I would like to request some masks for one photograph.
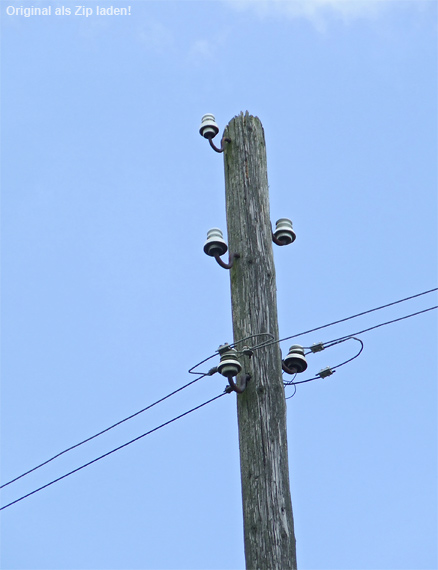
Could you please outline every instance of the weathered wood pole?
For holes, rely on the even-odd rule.
[[[289,478],[285,394],[282,380],[281,353],[277,343],[255,352],[252,358],[242,357],[243,371],[251,374],[251,379],[245,392],[237,396],[246,568],[250,570],[283,570],[296,569],[296,551]],[[241,254],[230,271],[234,341],[267,331],[279,339],[278,327],[275,272],[273,256],[264,130],[258,117],[242,113],[230,121],[224,135],[232,140],[225,144],[224,156],[227,222],[229,251]],[[267,337],[258,337],[247,344],[265,341]]]

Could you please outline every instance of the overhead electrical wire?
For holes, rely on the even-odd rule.
[[[47,460],[7,482],[0,485],[0,489],[9,485],[27,475],[46,465],[57,458],[70,451],[100,436],[116,427],[148,410],[198,381],[208,375],[211,375],[215,369],[212,369],[206,373],[193,372],[193,370],[205,362],[216,356],[217,352],[198,363],[188,371],[192,374],[199,374],[199,377],[174,391],[162,398],[129,416],[115,423],[101,431],[58,453]],[[252,350],[263,348],[275,343],[278,343],[338,324],[369,313],[433,292],[438,290],[438,287],[382,306],[371,309],[331,323],[277,340],[272,340],[266,343],[253,347]],[[342,341],[349,338],[377,328],[421,314],[437,308],[437,305],[424,310],[402,317],[385,322],[330,342],[329,344]],[[264,335],[273,337],[270,333],[259,333],[236,341],[231,347],[251,338]],[[298,382],[303,383],[311,380]],[[313,379],[319,379],[318,376]]]
[[[364,344],[362,340],[354,337],[355,336],[350,336],[336,342],[328,343],[323,343],[324,349],[329,348],[338,344],[341,342],[345,342],[349,340],[355,340],[359,342],[361,346],[358,352],[354,356],[343,362],[335,366],[331,366],[330,369],[331,370],[330,375],[338,368],[354,360],[359,357],[362,352],[364,348]],[[305,380],[295,381],[296,373],[291,381],[282,382],[286,387],[291,385],[295,386],[299,384],[310,382],[316,380],[325,378],[319,374],[317,376]],[[288,399],[294,396],[295,391],[293,395],[285,399]]]
[[[90,461],[71,471],[32,491],[9,503],[0,508],[1,511],[27,498],[52,485],[89,466],[114,453],[149,435],[170,424],[209,404],[225,395],[226,391],[187,411],[160,425],[137,437]]]
[[[292,384],[294,388],[294,390],[293,394],[285,398],[286,400],[289,399],[293,398],[295,395],[297,391],[296,385],[294,384]]]
[[[78,443],[62,451],[40,464],[4,484],[0,485],[0,489],[5,487],[44,466],[64,454],[94,439],[129,420],[148,410],[198,381],[208,375],[214,374],[218,368],[212,368],[208,373],[193,372],[194,369],[217,355],[218,350],[214,354],[203,360],[189,370],[190,374],[198,374],[199,377],[142,409]],[[272,340],[253,347],[250,350],[259,349],[313,332],[389,307],[427,294],[438,290],[438,287],[430,290],[383,305],[306,331],[289,336],[275,341],[271,333],[260,333],[243,338],[230,345],[230,348],[248,339],[263,335],[270,336]],[[0,508],[2,510],[70,475],[121,449],[202,407],[224,395],[224,393],[186,412],[132,440],[97,458],[8,504]],[[355,337],[366,332],[437,309],[438,305],[376,325],[326,343],[326,348],[353,338],[361,343],[361,348],[355,356],[330,369],[334,370],[358,357],[363,349],[363,342]],[[283,384],[294,386],[294,393],[286,399],[293,397],[296,391],[296,385],[323,378],[319,376],[298,382],[292,381]]]
[[[263,343],[253,348],[253,350],[266,347],[278,343],[321,330],[352,319],[398,304],[433,292],[438,291],[438,287],[428,290],[378,307],[377,307],[350,316],[342,319],[337,320],[327,324],[282,338],[278,340],[274,340],[269,342]],[[412,316],[431,310],[438,307],[433,307],[413,314]],[[410,315],[402,318],[407,318],[412,315]],[[395,319],[393,322],[397,320],[403,320],[401,319]],[[365,332],[368,330],[372,330],[370,329],[361,332]],[[383,326],[382,324],[377,326]],[[376,326],[371,328],[377,328]]]
[[[293,335],[276,340],[272,334],[268,332],[251,335],[243,338],[229,345],[230,349],[245,341],[258,336],[268,336],[272,338],[270,340],[248,348],[254,351],[262,348],[301,336],[336,325],[337,324],[351,320],[367,314],[387,308],[391,306],[405,302],[425,295],[434,292],[438,291],[438,288],[434,288],[429,290],[400,299],[341,319]],[[189,370],[189,373],[194,374],[199,374],[199,372],[193,372],[197,367],[218,355],[218,349],[216,352],[203,360]],[[437,307],[432,307],[421,312],[412,314],[412,316],[422,313]],[[216,369],[212,368],[209,372],[205,373],[205,375],[211,374]],[[410,316],[410,315],[407,316],[390,322],[396,322],[396,320],[401,320]],[[376,328],[384,325],[377,325],[377,327],[371,327]],[[368,330],[372,330],[370,329],[361,332],[365,332]]]
[[[357,336],[366,332],[400,321],[431,311],[437,309],[438,305],[436,305],[426,309],[397,318],[362,330],[354,333],[352,335],[348,335],[344,337],[341,337],[335,341],[331,341],[332,345],[338,342],[342,342],[344,339],[349,338],[353,336]]]
[[[362,352],[364,348],[364,344],[362,340],[353,336],[348,337],[344,340],[355,340],[359,342],[361,346],[357,354],[352,357],[349,359],[331,368],[334,370],[354,360],[359,357],[359,356]],[[338,342],[326,346],[326,348],[329,348],[338,344]]]
[[[381,323],[346,336],[323,343],[324,348],[328,348],[351,339],[357,340],[361,345],[359,352],[351,358],[336,366],[330,367],[333,372],[338,368],[356,359],[363,351],[364,345],[361,339],[356,338],[357,336],[366,332],[410,318],[430,311],[438,308],[438,305],[420,311]],[[298,384],[306,383],[324,378],[325,377],[319,375],[305,380],[298,381],[294,381],[296,375],[295,373],[293,380],[283,382],[284,386],[289,386],[293,385],[294,387]],[[291,399],[296,394],[296,388],[294,393],[285,399]],[[288,339],[283,339],[278,341],[279,342]]]
[[[91,436],[65,449],[41,463],[0,486],[1,489],[13,483],[39,469],[68,452],[73,450],[113,429],[127,421],[141,414],[195,383],[206,376],[211,375],[217,371],[217,368],[213,368],[207,373],[196,372],[192,371],[199,366],[217,355],[217,352],[191,367],[188,372],[192,374],[197,374],[199,377],[191,381],[160,399],[130,415]],[[263,336],[267,336],[274,337],[269,333],[259,333],[245,338],[229,346],[234,346],[239,343],[254,337]]]
[[[200,373],[193,370],[202,364],[213,358],[218,355],[217,350],[215,353],[204,359],[197,364],[191,367],[188,371],[188,373],[193,374],[203,374],[203,376],[210,375],[213,369],[209,371],[206,373]]]
[[[235,347],[239,344],[245,341],[256,337],[263,336],[267,336],[271,337],[271,340],[274,341],[274,336],[270,333],[255,333],[257,334],[250,335],[239,340],[231,344],[227,345],[230,349]],[[202,373],[193,371],[202,364],[213,358],[217,356],[221,347],[218,348],[214,354],[211,355],[201,361],[197,364],[191,367],[188,372],[191,374],[200,374]],[[217,369],[215,366],[203,375],[211,375],[217,371]],[[241,354],[244,353],[244,350],[240,351],[237,351],[237,354]],[[252,350],[254,348],[250,348]],[[248,348],[250,347],[243,347]]]
[[[0,489],[5,487],[44,466],[66,453],[96,438],[118,426],[150,409],[174,395],[195,383],[206,376],[206,374],[202,374],[202,375],[158,400],[125,418],[119,421],[91,436],[67,448],[22,474],[4,484],[0,485]]]
[[[272,338],[270,340],[248,348],[254,351],[275,344],[327,328],[365,315],[374,312],[423,296],[430,293],[438,291],[438,288],[434,288],[429,290],[400,299],[338,320],[286,337],[276,340],[272,334],[267,332],[251,335],[243,338],[229,345],[232,348],[245,341],[258,336],[268,336]],[[194,369],[218,355],[218,350],[216,352],[203,360],[189,370],[189,373],[194,374],[198,374],[198,372],[194,372]],[[365,332],[384,325],[377,325],[377,327],[373,327],[360,332]],[[417,313],[415,313],[411,316],[430,310],[437,307],[433,307]],[[205,375],[211,374],[216,369],[212,368],[209,372],[205,373]],[[390,322],[394,322],[410,317],[408,316]]]

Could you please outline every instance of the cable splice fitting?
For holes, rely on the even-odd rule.
[[[324,378],[329,376],[333,374],[335,371],[330,367],[326,367],[316,374],[321,378]]]

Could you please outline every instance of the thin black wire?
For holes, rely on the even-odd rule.
[[[434,288],[390,303],[338,320],[297,334],[296,334],[277,340],[268,341],[252,347],[251,350],[255,350],[288,340],[314,332],[367,314],[416,298],[433,292],[438,291],[438,288]],[[250,338],[263,335],[274,336],[270,333],[261,333],[243,338],[230,345],[230,348]],[[217,350],[216,353],[203,360],[197,365],[192,367],[189,372],[192,373],[196,373],[191,371],[196,367],[217,355]]]
[[[291,385],[295,385],[309,382],[316,380],[323,379],[319,376],[315,376],[315,377],[308,379],[292,383]]]
[[[361,348],[357,355],[341,364],[335,367],[331,367],[333,371],[341,366],[350,362],[356,358],[360,355],[363,349],[363,343],[360,339],[356,339],[355,337],[366,332],[397,322],[437,309],[438,305],[437,305],[405,316],[382,323],[373,326],[354,333],[351,335],[345,336],[334,340],[327,343],[326,348],[353,338],[361,343]],[[316,377],[302,381],[285,383],[285,385],[293,385],[310,382],[321,378],[320,376],[316,376]],[[287,340],[286,338],[281,340]]]
[[[116,452],[166,426],[216,400],[227,394],[224,392],[217,396],[203,403],[166,422],[114,449],[73,470],[30,492],[0,508],[1,511],[40,491],[67,477]]]
[[[373,312],[419,297],[438,290],[438,287],[430,290],[396,301],[359,313],[318,327],[277,340],[259,345],[257,348],[262,348],[278,343],[311,333],[358,317]],[[413,314],[412,316],[428,311],[438,307],[432,307],[432,308]],[[396,319],[388,323],[397,321],[403,319]],[[365,332],[372,329],[370,328],[360,332]],[[407,318],[411,315],[407,316],[402,318]],[[361,333],[353,333],[357,335]],[[377,326],[383,326],[382,324]],[[377,328],[376,326],[371,328]]]
[[[395,319],[382,323],[373,326],[343,337],[338,338],[333,341],[330,341],[331,345],[341,342],[345,339],[351,338],[378,328],[384,326],[416,316],[438,308],[438,305],[428,308],[408,315]]]
[[[44,462],[0,486],[1,489],[40,468],[62,455],[80,446],[140,414],[156,405],[208,375],[210,373],[194,373],[193,369],[217,355],[217,352],[191,368],[189,372],[193,374],[200,374],[199,377],[157,401],[152,404],[125,418],[92,436],[62,451]],[[437,290],[437,288],[411,296],[349,317],[300,333],[254,347],[253,349],[264,347],[310,333],[357,317],[375,311],[424,295]],[[331,345],[338,343],[368,331],[400,321],[438,308],[438,306],[434,306],[427,309],[370,327],[361,331],[340,338],[330,342]],[[321,378],[317,377],[287,385],[292,385],[311,381]],[[271,335],[269,333],[261,333],[251,336],[253,337],[263,334]],[[251,337],[247,337],[235,343],[236,344]],[[353,360],[350,360],[336,367],[336,368]]]
[[[295,396],[297,389],[295,384],[293,384],[294,388],[294,391],[292,395],[285,398],[286,400],[289,399],[293,398]]]
[[[231,345],[229,346],[234,347],[243,342],[252,338],[254,338],[260,336],[267,336],[271,337],[272,340],[274,340],[274,335],[271,333],[266,333],[259,333],[247,336],[237,341]],[[256,347],[251,347],[251,349],[254,349]]]
[[[208,372],[206,373],[194,372],[193,370],[202,364],[215,357],[218,353],[217,351],[212,355],[211,355],[190,368],[188,371],[188,373],[193,374],[202,374],[205,376],[209,374]]]
[[[269,336],[274,341],[274,335],[267,333],[257,333],[243,338],[229,345],[229,348],[233,348],[239,344],[249,339],[261,336]],[[200,374],[200,372],[194,372],[194,369],[198,367],[202,364],[215,357],[218,355],[218,349],[214,354],[209,356],[195,365],[190,368],[188,372],[191,374]],[[205,375],[212,375],[214,368],[212,368],[209,372],[205,373]],[[254,347],[250,347],[249,346],[250,350],[254,350],[258,348],[258,344]],[[237,351],[239,355],[243,352]],[[261,346],[265,344],[263,343]]]
[[[103,430],[60,452],[43,462],[0,486],[1,489],[11,484],[37,470],[51,462],[66,453],[100,436],[127,421],[135,417],[148,410],[203,378],[210,374],[208,373],[193,372],[193,369],[199,366],[217,355],[217,351],[216,353],[203,360],[191,368],[188,372],[192,374],[197,374],[199,377],[174,391],[166,396],[160,399],[144,408],[125,418],[108,427]],[[267,335],[273,337],[270,333],[257,333],[257,334],[246,337],[236,342],[233,346],[251,338]]]
[[[433,292],[438,291],[438,288],[434,288],[387,304],[338,320],[297,334],[296,334],[277,340],[268,341],[251,347],[251,350],[255,350],[288,340],[314,332],[364,315],[416,298]],[[258,334],[243,338],[230,345],[230,348],[233,347],[247,339],[262,335],[273,336],[271,333],[258,333]],[[217,350],[215,353],[200,362],[189,370],[189,373],[194,374],[198,373],[192,371],[205,362],[217,356]]]
[[[148,410],[167,399],[198,381],[207,375],[203,374],[198,378],[188,383],[167,395],[144,408],[125,418],[97,433],[74,445],[58,453],[49,459],[16,477],[8,482],[1,485],[0,489],[5,487],[27,475],[46,465],[55,459],[72,450],[88,442],[109,431],[127,421],[135,417]]]
[[[360,339],[353,336],[350,336],[343,339],[339,342],[344,342],[348,340],[357,340],[360,344],[360,348],[358,353],[344,362],[335,366],[330,366],[330,368],[333,372],[337,369],[354,360],[362,354],[363,348],[363,343]],[[323,377],[318,374],[314,378],[310,378],[307,380],[300,380],[297,382],[292,382],[288,383],[288,386],[294,386],[297,384],[304,384],[307,382],[311,382],[314,380],[321,380]],[[338,342],[335,343],[325,347],[330,348],[331,346],[335,346]]]
[[[331,368],[333,371],[342,366],[354,360],[359,357],[359,356],[362,352],[364,348],[364,344],[362,340],[357,338],[353,336],[352,336],[345,340],[347,340],[352,339],[358,341],[361,345],[361,347],[356,355],[340,364]],[[333,344],[329,346],[334,346],[334,344]]]
[[[327,343],[324,348],[329,348],[347,340],[354,340],[358,341],[361,345],[360,349],[356,355],[338,365],[331,367],[330,368],[334,373],[336,369],[354,360],[359,357],[362,352],[364,348],[364,343],[359,339],[352,336],[349,336],[331,344]],[[309,382],[323,378],[319,374],[313,378],[295,382],[295,381],[284,382],[285,386],[295,385]],[[294,378],[297,376],[295,374]]]

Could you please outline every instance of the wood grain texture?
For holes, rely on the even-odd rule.
[[[244,523],[244,533],[246,566],[248,570],[283,570],[296,569],[296,551],[289,478],[286,421],[286,404],[282,379],[280,350],[277,343],[255,352],[252,358],[242,357],[243,372],[249,372],[252,377],[245,392],[237,397]],[[264,131],[259,119],[246,113],[233,118],[224,132],[232,141],[226,145],[224,156],[229,251],[241,254],[230,271],[234,341],[266,331],[278,338],[275,270],[273,257]]]

